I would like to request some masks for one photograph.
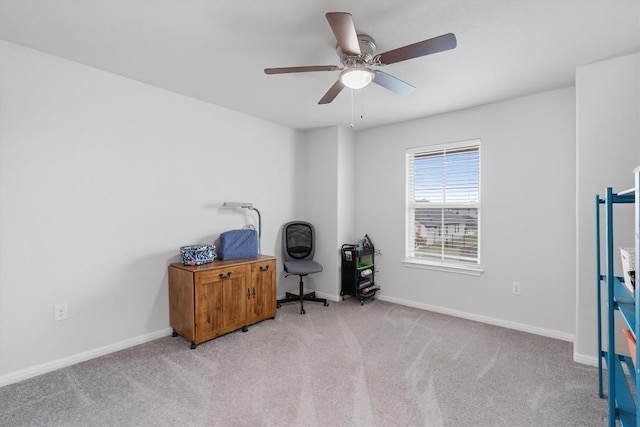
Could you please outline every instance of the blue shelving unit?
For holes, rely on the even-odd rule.
[[[631,330],[635,339],[640,333],[640,304],[637,304],[639,292],[636,287],[633,296],[625,287],[623,278],[614,275],[614,260],[619,260],[619,255],[614,246],[614,230],[613,207],[617,204],[635,204],[638,186],[638,172],[636,172],[636,189],[614,194],[612,188],[607,188],[605,197],[596,196],[596,241],[597,287],[598,347],[599,396],[604,398],[603,375],[603,359],[606,363],[608,376],[607,386],[609,403],[609,426],[614,427],[618,421],[622,426],[640,426],[640,414],[632,391],[640,382],[640,370],[635,367],[630,357],[615,353],[615,336],[618,329],[622,330],[622,325],[616,325],[615,311],[619,312],[626,328]],[[607,307],[607,350],[602,349],[602,308],[601,287],[606,283]],[[601,261],[601,205],[605,205],[605,271],[603,275]],[[636,253],[638,253],[638,210],[636,205]],[[640,361],[640,346],[636,346],[636,360]]]

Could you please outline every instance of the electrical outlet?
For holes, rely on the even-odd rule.
[[[521,295],[521,283],[517,282],[513,282],[512,285],[512,294],[517,295]]]
[[[68,318],[68,308],[67,304],[60,304],[54,306],[54,321],[58,321],[65,320]]]

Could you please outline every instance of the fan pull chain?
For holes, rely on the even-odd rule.
[[[354,108],[355,110],[354,101],[354,92],[355,92],[352,88],[351,93],[351,121],[350,126],[353,130],[354,126]]]
[[[355,97],[354,93],[357,91],[352,89],[351,92],[351,121],[350,126],[352,129],[355,128],[354,120],[355,114]],[[362,90],[358,90],[359,94],[358,96],[360,104],[360,120],[364,120],[364,91]]]
[[[355,114],[355,97],[354,93],[357,91],[352,89],[351,92],[351,121],[350,126],[352,129],[355,128],[354,120]],[[364,91],[362,90],[358,90],[359,94],[360,110],[360,120],[364,120]]]

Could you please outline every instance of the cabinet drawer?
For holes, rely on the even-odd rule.
[[[250,268],[249,265],[237,266],[223,267],[201,272],[197,272],[195,276],[195,283],[196,285],[215,282],[226,279],[233,279],[241,277],[246,277]]]
[[[275,260],[265,260],[267,261],[257,262],[252,264],[252,270],[255,272],[269,272],[275,270],[276,266],[276,264]]]

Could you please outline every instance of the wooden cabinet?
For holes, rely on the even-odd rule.
[[[220,335],[240,329],[246,332],[247,326],[263,320],[276,317],[276,257],[262,255],[256,258],[223,261],[219,260],[199,266],[187,266],[177,263],[169,265],[169,289],[170,323],[175,336],[179,334],[191,342],[191,348],[195,348],[197,344],[214,338]]]

